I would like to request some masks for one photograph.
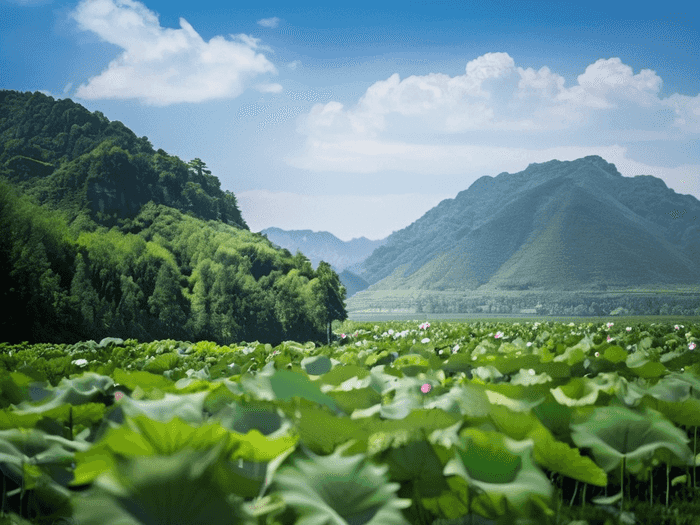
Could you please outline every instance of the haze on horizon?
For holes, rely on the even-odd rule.
[[[216,0],[191,3],[154,0],[0,0],[0,89],[43,92],[58,98],[68,97],[148,137],[153,145],[186,160],[201,157],[227,190],[235,192],[244,217],[254,232],[270,227],[330,232],[344,240],[363,236],[378,240],[410,224],[445,198],[453,198],[481,176],[520,172],[532,163],[599,155],[616,166],[622,176],[655,175],[678,193],[700,197],[700,67],[697,7],[642,4],[629,8],[608,3],[493,2],[471,5],[443,1],[402,3],[400,12],[390,3],[270,2],[236,6]]]

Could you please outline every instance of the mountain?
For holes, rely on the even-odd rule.
[[[352,272],[356,272],[363,261],[377,248],[385,244],[386,239],[373,241],[363,237],[353,239],[349,241],[343,241],[332,234],[324,231],[316,232],[309,230],[284,230],[277,228],[267,228],[260,232],[275,244],[288,250],[292,253],[301,252],[309,259],[315,268],[321,260],[329,263],[337,272],[347,269]]]
[[[122,124],[67,100],[56,100],[43,94],[0,90],[0,252],[0,300],[5,307],[0,323],[3,342],[70,343],[113,336],[144,341],[175,339],[186,341],[212,341],[224,345],[248,340],[274,344],[287,340],[328,342],[331,321],[347,319],[340,279],[327,263],[315,270],[304,256],[293,256],[247,228],[232,192],[221,190],[220,182],[198,157],[188,163],[152,146],[146,137],[139,138]]]
[[[652,176],[623,177],[612,164],[597,156],[590,156],[573,161],[552,161],[531,165],[520,173],[481,177],[453,199],[446,199],[408,227],[394,233],[363,262],[360,275],[372,285],[367,292],[383,290],[464,290],[496,293],[500,290],[599,290],[647,285],[697,285],[700,281],[700,219],[700,202],[695,197],[675,193],[661,180]]]

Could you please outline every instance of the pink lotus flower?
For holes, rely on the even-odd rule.
[[[124,397],[124,393],[120,391],[118,391],[114,393],[115,401],[119,401],[120,399]]]
[[[431,389],[431,385],[426,383],[422,385],[421,390],[424,393],[428,393]]]
[[[341,339],[345,339],[347,337],[346,334],[342,333],[341,335]]]
[[[688,346],[689,350],[694,350],[696,348],[696,344],[694,342],[690,342]]]
[[[495,334],[495,338],[497,339],[503,337],[504,334],[500,331],[499,331]]]
[[[611,328],[614,324],[615,323],[609,322],[606,324],[607,328]]]
[[[607,342],[609,342],[613,340],[614,339],[610,336],[607,336]]]

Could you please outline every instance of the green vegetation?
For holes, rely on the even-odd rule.
[[[700,424],[700,324],[616,320],[600,323],[494,323],[481,320],[456,323],[337,323],[332,345],[287,341],[276,346],[258,343],[220,346],[206,340],[195,343],[167,340],[146,343],[112,338],[71,344],[0,344],[0,441],[4,498],[0,512],[6,523],[102,525],[112,523],[155,525],[165,522],[287,525],[309,523],[425,525],[620,525],[696,525],[700,506],[697,472],[700,461],[697,429]]]
[[[331,321],[345,319],[345,289],[327,263],[314,270],[306,257],[275,248],[267,239],[248,230],[232,193],[224,190],[200,158],[186,163],[162,150],[154,151],[146,137],[137,138],[129,129],[66,99],[57,101],[40,94],[0,91],[0,264],[8,277],[0,285],[0,297],[7,308],[0,322],[5,342],[70,342],[116,336],[144,341],[167,338],[214,341],[221,344],[254,339],[275,344],[288,339],[329,341]]]
[[[668,289],[612,289],[596,291],[584,290],[577,291],[517,290],[480,291],[382,290],[361,291],[348,299],[348,310],[351,317],[371,318],[372,314],[393,315],[401,314],[412,318],[435,314],[469,314],[481,317],[486,315],[554,316],[593,317],[597,316],[654,315],[700,316],[699,287],[686,285]],[[392,317],[379,317],[388,320]]]

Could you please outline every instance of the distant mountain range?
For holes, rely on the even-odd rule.
[[[373,285],[368,291],[393,290],[596,290],[647,285],[698,284],[700,279],[700,202],[695,197],[677,194],[654,176],[623,177],[614,166],[598,156],[589,156],[573,161],[552,161],[531,165],[520,173],[481,177],[453,199],[445,200],[409,226],[392,234],[362,264],[359,275]]]
[[[370,241],[364,238],[344,242],[327,232],[289,231],[272,228],[261,231],[274,243],[293,252],[300,250],[316,265],[323,259],[335,268],[348,291],[348,309],[404,304],[411,308],[432,295],[443,293],[477,294],[496,298],[500,292],[526,291],[535,292],[579,292],[681,287],[694,290],[700,283],[700,202],[693,196],[676,194],[660,179],[647,175],[623,177],[612,164],[596,155],[572,161],[552,161],[531,165],[520,173],[481,177],[453,199],[446,199],[409,226],[380,241]]]
[[[374,241],[364,237],[343,241],[329,232],[314,232],[310,230],[283,230],[279,228],[268,228],[261,231],[272,242],[279,247],[287,249],[293,254],[299,251],[309,259],[315,269],[321,260],[330,264],[339,275],[341,281],[346,288],[348,297],[359,291],[368,287],[369,283],[357,274],[363,261],[377,248],[385,243],[387,239]]]

